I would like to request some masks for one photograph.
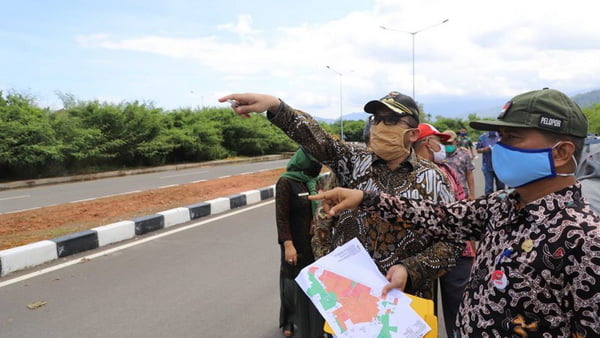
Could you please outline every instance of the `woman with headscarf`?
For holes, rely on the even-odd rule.
[[[307,200],[307,195],[313,195],[317,193],[319,176],[322,166],[300,148],[288,162],[285,173],[280,177],[276,185],[276,218],[278,234],[278,239],[281,249],[280,282],[280,299],[281,303],[279,325],[286,337],[294,335],[295,330],[302,337],[322,337],[324,321],[320,314],[309,299],[299,287],[294,280],[302,268],[308,265],[314,261],[311,245],[313,215],[319,204]]]

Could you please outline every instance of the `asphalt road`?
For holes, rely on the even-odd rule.
[[[193,228],[180,227],[130,242],[136,246],[112,252],[97,251],[98,257],[81,263],[81,256],[63,262],[79,262],[72,265],[6,286],[11,280],[0,280],[0,337],[88,337],[281,337],[278,327],[278,275],[279,253],[274,222],[274,203],[272,201],[192,224]],[[34,310],[27,309],[27,305],[38,301],[47,301],[46,305]]]
[[[159,172],[100,179],[96,180],[33,187],[0,191],[0,213],[5,213],[85,200],[113,195],[129,193],[187,183],[246,173],[285,167],[288,160],[272,161],[226,165]]]

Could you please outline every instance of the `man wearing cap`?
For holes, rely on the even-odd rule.
[[[239,115],[246,115],[250,112],[267,112],[267,117],[320,162],[331,169],[336,176],[337,184],[342,187],[372,190],[415,198],[422,198],[447,202],[453,200],[447,180],[437,167],[428,161],[418,158],[412,149],[412,144],[418,137],[419,108],[413,99],[397,92],[392,92],[381,99],[368,102],[364,108],[366,112],[373,114],[369,139],[369,148],[349,144],[333,138],[308,114],[292,108],[275,97],[261,94],[234,94],[221,98],[220,101],[234,100],[238,103],[232,106]],[[338,217],[333,227],[333,247],[339,246],[357,236],[383,273],[393,266],[406,272],[406,291],[412,294],[432,298],[432,286],[435,279],[454,266],[457,258],[465,245],[459,241],[437,241],[430,237],[416,234],[404,224],[396,222],[382,222],[375,218],[365,218],[366,213],[357,211],[348,211]]]
[[[451,338],[463,292],[470,275],[471,269],[475,255],[475,248],[472,241],[465,241],[465,248],[458,259],[456,266],[446,274],[440,278],[440,290],[442,298],[442,306],[446,331],[448,336]],[[431,124],[421,123],[418,127],[420,132],[419,137],[413,146],[417,155],[435,163],[445,173],[449,180],[454,194],[455,200],[459,201],[467,198],[467,194],[458,172],[447,162],[446,149],[443,144],[448,142],[451,136],[440,132]],[[464,150],[466,156],[470,159],[469,154]]]
[[[600,337],[600,219],[582,197],[581,185],[575,178],[576,160],[581,150],[587,129],[587,119],[578,106],[564,94],[556,90],[544,89],[518,95],[506,104],[497,121],[475,121],[470,124],[475,129],[499,131],[503,140],[494,147],[492,158],[498,175],[512,189],[500,191],[471,200],[459,201],[445,205],[428,201],[417,201],[391,195],[338,188],[310,198],[323,200],[323,207],[331,214],[337,214],[341,210],[358,206],[363,210],[385,218],[413,220],[413,227],[430,235],[450,238],[480,240],[476,260],[462,302],[457,319],[458,335],[462,337]],[[384,292],[401,285],[400,276],[389,275],[391,282],[384,288]]]

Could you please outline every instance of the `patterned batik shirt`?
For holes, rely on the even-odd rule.
[[[338,185],[342,187],[385,192],[417,199],[428,199],[442,201],[452,201],[453,197],[446,178],[437,166],[426,160],[419,158],[411,151],[410,157],[394,170],[390,169],[385,161],[380,159],[370,150],[363,146],[349,144],[335,139],[323,129],[319,125],[310,115],[290,107],[283,102],[276,113],[268,112],[267,116],[273,124],[280,128],[306,151],[331,170],[336,176]],[[367,218],[363,211],[356,210],[343,212],[333,225],[332,243],[334,247],[341,245],[355,237],[363,244],[383,274],[394,264],[402,264],[406,266],[410,277],[408,292],[425,297],[431,297],[432,281],[454,266],[464,246],[463,241],[445,241],[435,240],[431,236],[415,233],[402,222],[382,222],[375,218]]]
[[[499,191],[475,200],[457,202],[445,205],[424,201],[416,201],[370,192],[366,193],[362,205],[364,210],[375,213],[384,218],[400,218],[410,220],[415,228],[435,236],[455,238],[481,239],[470,280],[467,284],[456,323],[461,337],[600,337],[600,217],[593,212],[581,196],[581,187],[578,183],[520,207],[516,191]]]
[[[460,177],[460,182],[468,197],[469,195],[469,188],[467,178],[467,173],[474,170],[474,166],[471,159],[470,154],[465,149],[457,148],[453,153],[449,153],[444,161],[454,169]]]

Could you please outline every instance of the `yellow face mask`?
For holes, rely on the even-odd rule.
[[[370,143],[369,147],[374,151],[376,155],[386,161],[394,160],[400,158],[405,157],[410,153],[410,149],[406,147],[404,138],[407,132],[411,130],[398,125],[388,126],[383,123],[379,123],[372,126],[370,138]]]

